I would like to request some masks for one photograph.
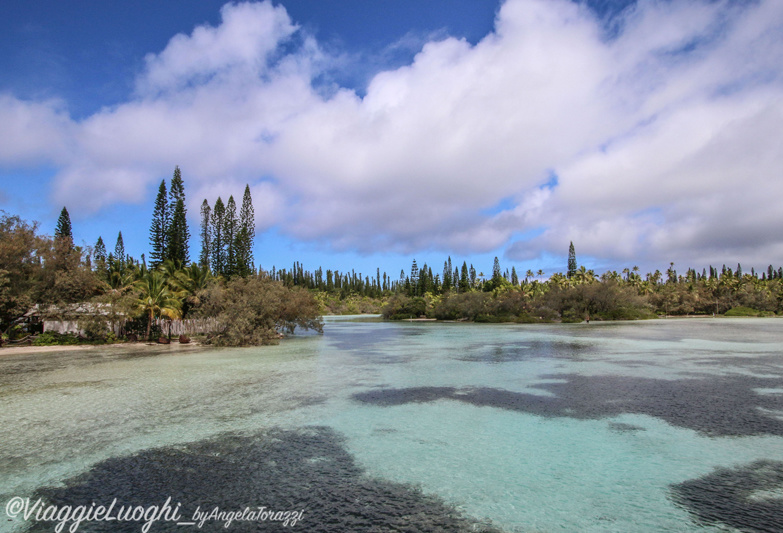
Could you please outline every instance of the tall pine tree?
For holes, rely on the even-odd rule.
[[[577,264],[573,242],[571,242],[569,248],[568,264],[567,277],[570,279],[576,274],[577,270]]]
[[[73,242],[72,227],[69,214],[66,208],[67,207],[63,207],[56,226],[54,234],[55,239],[59,239],[66,238]]]
[[[107,256],[107,252],[104,241],[100,235],[93,249],[93,258],[96,264],[105,263]]]
[[[121,231],[118,234],[117,240],[115,246],[114,256],[117,263],[120,271],[124,269],[126,265],[126,256],[123,239]]]
[[[174,264],[180,267],[186,266],[189,261],[189,231],[187,227],[186,214],[186,208],[182,199],[178,199],[175,204],[168,230],[167,243],[166,258],[172,260]]]
[[[170,219],[166,229],[166,248],[164,256],[165,258],[173,261],[177,266],[185,266],[189,261],[189,240],[190,236],[187,224],[187,212],[186,208],[184,186],[179,167],[176,165],[171,182],[169,194],[169,209],[171,210]]]
[[[255,227],[254,212],[249,185],[246,185],[239,217],[238,230],[235,239],[236,269],[236,273],[241,276],[246,276],[250,274],[255,270],[252,251],[255,234]]]
[[[236,204],[232,194],[226,204],[223,226],[226,245],[226,261],[225,274],[230,277],[237,274],[237,261],[236,238],[238,226],[238,222]]]
[[[215,275],[226,275],[226,254],[227,250],[225,234],[225,207],[221,198],[219,196],[212,210],[210,223],[211,229],[211,241],[210,246],[212,270]]]
[[[499,262],[498,256],[495,256],[493,264],[493,271],[492,278],[493,286],[498,286],[502,278],[501,268]]]
[[[165,180],[162,180],[160,184],[154,207],[152,223],[150,229],[150,244],[152,248],[150,255],[150,264],[152,268],[156,267],[166,259],[168,230],[169,224],[169,210]]]
[[[201,222],[201,252],[199,262],[202,267],[210,267],[211,238],[210,219],[211,209],[206,199],[204,199],[202,203],[200,212]]]
[[[170,184],[170,189],[169,193],[170,203],[173,204],[179,199],[185,200],[184,184],[181,176],[181,172],[178,166],[176,166]]]
[[[95,271],[105,275],[107,263],[107,252],[105,244],[101,236],[99,236],[93,249],[92,254],[95,269]]]

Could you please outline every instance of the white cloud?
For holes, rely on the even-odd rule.
[[[72,130],[72,125],[62,103],[57,101],[48,101],[37,103],[21,101],[8,94],[0,94],[0,136],[3,140],[0,144],[0,164],[22,164],[62,159],[68,151],[68,136]]]
[[[9,96],[0,97],[0,132],[18,131],[13,142],[0,147],[0,162],[25,162],[48,158],[61,166],[53,194],[72,205],[95,209],[118,202],[137,201],[178,163],[184,172],[193,216],[204,197],[240,197],[244,183],[252,183],[259,230],[275,225],[296,238],[329,242],[335,249],[485,252],[508,246],[508,257],[524,259],[543,253],[563,254],[572,239],[583,254],[619,261],[658,258],[699,261],[744,254],[768,262],[783,262],[783,237],[768,228],[781,226],[783,215],[772,200],[783,193],[779,172],[783,160],[777,136],[783,125],[783,4],[774,0],[745,4],[699,1],[665,2],[643,1],[624,13],[618,36],[609,38],[599,20],[583,5],[564,0],[507,0],[498,13],[495,31],[475,45],[451,37],[426,43],[411,64],[373,76],[362,99],[350,89],[314,87],[319,74],[345,63],[328,55],[279,8],[267,3],[224,5],[221,24],[174,37],[163,51],[148,56],[133,100],[75,123],[52,102],[22,102]],[[543,227],[543,233],[532,240],[512,244],[513,235]],[[501,213],[488,214],[490,208],[511,197],[517,205]],[[541,188],[554,171],[560,179],[554,188]]]
[[[297,28],[291,22],[284,8],[272,6],[269,2],[257,3],[227,4],[221,9],[222,23],[219,27],[198,26],[190,36],[179,34],[172,38],[161,54],[148,54],[146,58],[146,71],[137,84],[137,91],[143,95],[154,95],[160,91],[179,91],[191,84],[209,82],[212,78],[225,76],[231,79],[239,73],[251,76],[266,74],[268,56],[276,50],[280,42],[291,36]]]

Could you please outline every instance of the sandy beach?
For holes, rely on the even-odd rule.
[[[196,348],[200,348],[201,344],[194,342],[183,344],[176,342],[170,344],[148,343],[124,343],[97,345],[67,345],[45,346],[7,346],[0,347],[0,356],[27,355],[31,354],[54,353],[58,353],[74,351],[86,351],[98,349],[103,350],[132,348],[141,350],[151,348],[160,348],[167,347],[171,350],[184,350]]]

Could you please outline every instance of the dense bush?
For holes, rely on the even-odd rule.
[[[748,307],[741,306],[735,307],[725,312],[724,316],[729,317],[756,317],[769,314]]]
[[[89,340],[103,340],[108,336],[109,328],[106,318],[101,315],[88,315],[78,320],[78,326],[84,337]]]
[[[571,287],[556,287],[547,292],[543,298],[547,307],[558,312],[564,322],[580,322],[588,318],[596,320],[621,320],[647,318],[654,317],[651,307],[631,287],[623,286],[614,281],[585,283]]]
[[[75,345],[80,343],[79,339],[75,334],[71,333],[60,334],[60,333],[49,331],[37,336],[33,341],[33,345],[38,346],[69,345]]]
[[[558,314],[547,308],[534,308],[530,297],[520,291],[510,290],[506,292],[480,292],[450,293],[444,296],[435,306],[432,314],[436,318],[444,320],[471,320],[476,322],[491,323],[513,322],[520,323],[532,323],[552,320]]]
[[[366,296],[350,295],[343,298],[336,294],[331,294],[324,292],[319,292],[315,294],[319,301],[321,308],[323,314],[338,315],[373,314],[380,314],[382,311],[382,303],[379,299],[371,298]]]
[[[434,316],[439,319],[446,320],[456,320],[463,319],[474,320],[480,316],[486,316],[494,314],[494,304],[492,294],[484,292],[475,292],[455,293],[450,293],[446,295],[439,301],[434,310]]]
[[[323,325],[317,300],[307,290],[296,287],[290,290],[281,283],[265,278],[252,276],[247,278],[235,278],[223,285],[217,282],[200,294],[201,305],[198,311],[202,316],[216,318],[220,328],[207,342],[218,346],[237,346],[271,344],[276,342],[282,332],[292,334],[297,327],[322,332]]]
[[[403,294],[396,294],[390,298],[388,302],[382,307],[382,314],[385,319],[398,320],[423,317],[427,315],[427,303],[423,297],[409,297]]]

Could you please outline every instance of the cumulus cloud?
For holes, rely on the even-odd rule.
[[[69,144],[68,137],[72,130],[72,125],[62,102],[52,100],[43,102],[29,102],[21,101],[8,94],[0,94],[0,130],[3,140],[0,144],[0,164],[22,164],[64,159]]]
[[[636,62],[656,72],[659,82],[646,82],[637,106],[640,123],[597,149],[560,168],[560,185],[550,204],[554,216],[547,232],[534,243],[540,248],[555,250],[574,240],[590,255],[648,262],[663,257],[681,262],[701,264],[743,260],[763,264],[782,260],[778,254],[782,240],[769,229],[783,223],[783,215],[770,200],[783,191],[783,183],[777,178],[783,159],[773,132],[783,125],[780,67],[783,51],[783,6],[776,3],[763,3],[741,11],[729,5],[702,5],[691,17],[691,30],[666,42],[657,37]],[[658,3],[647,12],[640,6],[630,15],[625,32],[615,45],[631,42],[635,29],[649,26],[648,17],[666,28],[666,14]],[[681,14],[674,11],[672,25],[681,19]]]
[[[197,199],[241,194],[244,183],[251,183],[260,230],[275,225],[295,239],[327,242],[335,249],[367,252],[437,250],[467,253],[505,249],[509,259],[522,260],[548,253],[563,254],[572,240],[582,253],[616,262],[660,258],[696,261],[730,260],[726,255],[757,258],[763,262],[783,262],[783,237],[771,229],[783,224],[783,215],[772,200],[783,192],[779,172],[783,158],[776,135],[783,125],[783,4],[774,0],[746,3],[697,1],[665,2],[641,0],[612,21],[613,32],[584,5],[564,0],[506,0],[498,12],[494,31],[474,45],[450,36],[426,42],[410,64],[374,75],[360,98],[353,89],[318,85],[323,74],[346,63],[328,54],[279,7],[268,2],[224,5],[221,24],[173,37],[165,49],[147,56],[133,99],[75,123],[53,102],[22,102],[10,96],[0,97],[0,132],[16,131],[13,143],[0,147],[0,161],[20,163],[47,158],[60,166],[53,194],[70,204],[93,210],[118,202],[140,201],[145,192],[179,163],[187,180],[191,214],[198,212]],[[538,235],[515,242],[517,234]]]
[[[268,62],[268,56],[276,50],[279,44],[296,30],[283,7],[273,7],[270,2],[258,3],[228,4],[221,9],[222,23],[219,27],[199,26],[188,36],[180,34],[171,39],[166,48],[159,54],[149,54],[146,58],[146,71],[137,84],[137,91],[144,95],[154,95],[159,92],[180,90],[191,84],[204,83],[215,77],[227,76],[234,77],[237,72],[253,76],[264,75]]]

